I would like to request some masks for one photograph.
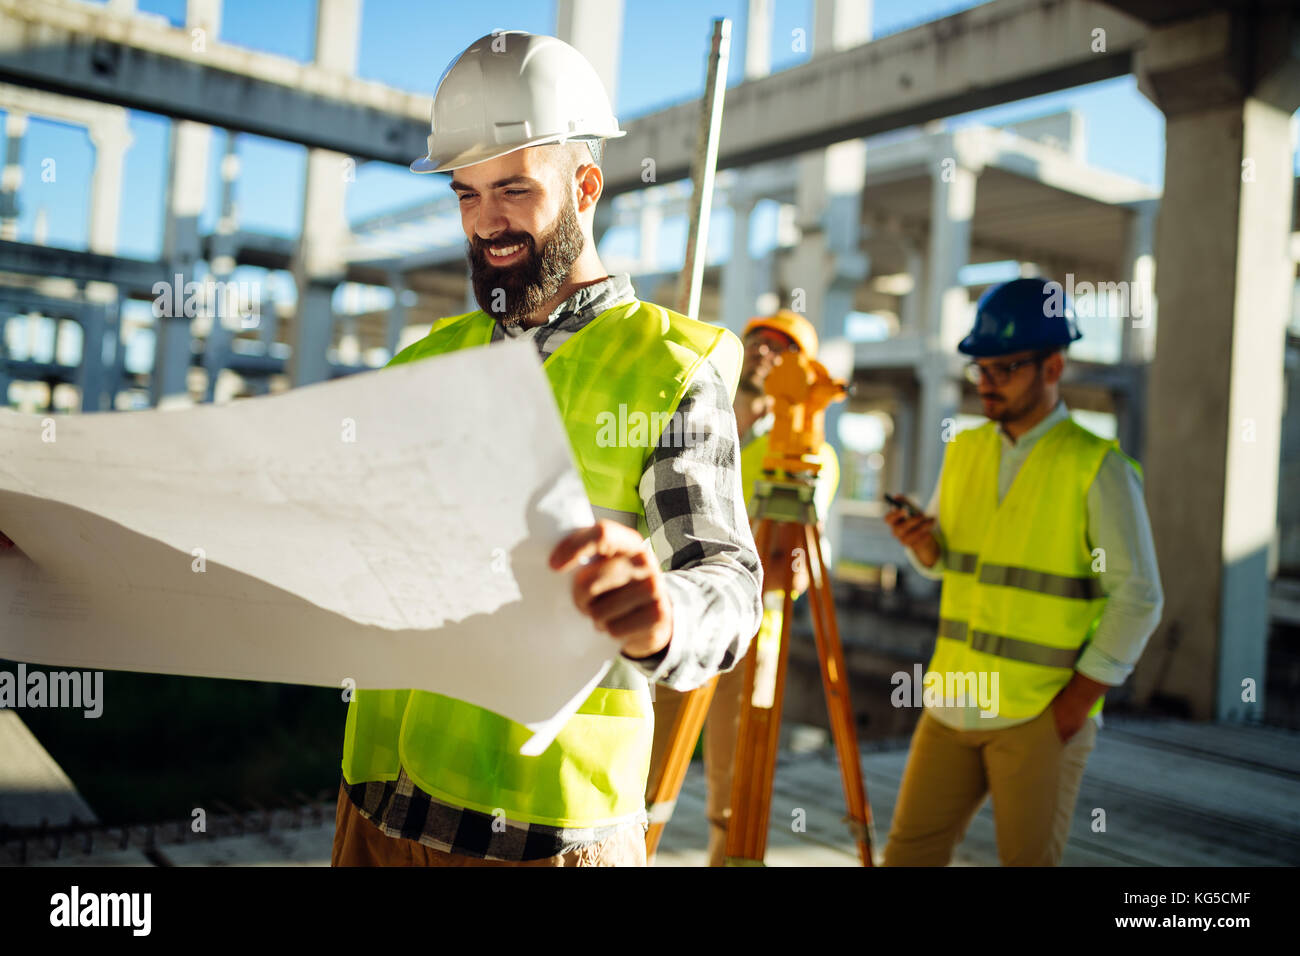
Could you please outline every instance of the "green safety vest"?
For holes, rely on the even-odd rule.
[[[1028,718],[1040,714],[1072,676],[1077,658],[1095,630],[1106,600],[1087,540],[1087,492],[1108,451],[1119,448],[1067,418],[1043,435],[1025,460],[1000,505],[997,498],[1000,439],[996,422],[960,433],[949,446],[942,472],[939,509],[946,544],[938,637],[928,670],[939,673],[998,673],[998,716]],[[1090,713],[1101,712],[1100,699]]]
[[[620,657],[543,754],[523,757],[519,752],[531,732],[503,716],[450,697],[418,690],[356,690],[348,709],[342,766],[347,783],[395,780],[402,767],[417,786],[440,801],[515,820],[568,828],[587,828],[621,823],[642,813],[654,722],[647,681],[636,668]],[[718,368],[734,397],[743,349],[734,333],[637,300],[604,311],[555,350],[543,364],[595,515],[647,531],[638,485],[665,423],[707,357]],[[496,321],[481,310],[437,321],[427,336],[394,356],[389,366],[489,343]],[[646,425],[643,442],[636,430],[628,440],[610,441],[609,416]]]

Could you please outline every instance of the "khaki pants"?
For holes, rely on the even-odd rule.
[[[390,837],[361,815],[340,785],[336,816],[336,831],[333,844],[331,866],[432,866],[453,867],[502,866],[547,867],[614,866],[642,866],[646,864],[644,831],[638,824],[625,827],[598,845],[543,859],[510,863],[446,853],[409,839]]]
[[[1059,865],[1063,854],[1086,761],[1096,742],[1097,724],[1092,718],[1067,742],[1061,743],[1050,708],[1033,720],[1004,729],[955,731],[924,712],[915,730],[884,855],[885,866],[945,866],[987,794],[992,795],[999,859],[1004,866]]]
[[[732,670],[720,675],[704,728],[704,758],[707,782],[707,814],[709,822],[709,866],[724,866],[727,828],[731,816],[730,803],[733,770],[745,680],[746,658],[742,658]],[[666,758],[669,744],[669,735],[684,695],[661,686],[655,686],[655,724],[650,779],[655,780]]]

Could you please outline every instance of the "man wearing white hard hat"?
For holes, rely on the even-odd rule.
[[[522,756],[525,728],[460,700],[416,690],[356,691],[347,716],[333,865],[645,865],[645,787],[652,741],[651,682],[686,691],[731,668],[744,654],[761,618],[761,572],[741,493],[737,429],[731,409],[743,350],[733,333],[637,299],[626,275],[608,276],[592,239],[593,210],[602,193],[602,141],[623,136],[596,72],[576,50],[555,38],[511,31],[484,36],[468,47],[443,74],[435,93],[428,156],[411,164],[415,172],[450,172],[460,208],[478,311],[436,320],[427,336],[393,357],[395,365],[465,348],[522,338],[535,344],[555,395],[597,522],[564,538],[550,557],[556,580],[620,652],[610,672],[542,755]],[[620,432],[610,420],[643,424]]]

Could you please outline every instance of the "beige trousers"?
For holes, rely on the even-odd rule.
[[[731,816],[730,801],[734,762],[745,679],[746,658],[742,658],[732,670],[720,675],[703,731],[707,792],[707,815],[709,823],[709,866],[724,866],[727,828]],[[649,780],[655,779],[666,758],[669,745],[669,735],[684,695],[661,686],[655,686],[655,727]]]
[[[646,866],[644,829],[636,825],[623,828],[600,844],[539,860],[516,862],[493,861],[443,852],[410,839],[389,837],[361,814],[340,785],[336,814],[336,831],[333,844],[331,866],[422,866],[463,867],[522,866],[527,867]]]
[[[1066,742],[1060,741],[1050,708],[1031,721],[995,731],[954,731],[924,711],[915,729],[884,856],[885,866],[945,866],[987,794],[992,796],[999,858],[1004,866],[1034,866],[1059,865],[1063,854],[1086,761],[1096,742],[1097,724],[1092,718]]]

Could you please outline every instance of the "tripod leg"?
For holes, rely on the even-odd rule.
[[[779,523],[780,534],[779,547],[763,549],[762,554],[766,582],[773,582],[780,587],[783,607],[774,687],[761,703],[756,703],[755,683],[759,670],[759,647],[751,649],[746,674],[746,687],[742,705],[731,801],[732,815],[727,835],[726,854],[731,865],[761,865],[765,852],[770,811],[772,786],[779,739],[780,719],[789,649],[792,601],[787,570],[793,525]]]
[[[872,822],[862,774],[855,726],[844,659],[829,582],[826,577],[819,533],[815,525],[807,524],[804,529],[809,555],[815,559],[809,575],[809,597],[831,727],[837,749],[850,826],[853,830],[863,866],[872,866]]]
[[[676,716],[670,742],[657,779],[649,780],[647,805],[649,824],[646,839],[648,860],[654,856],[678,797],[696,745],[698,741],[716,689],[717,677],[701,687],[686,694]],[[760,558],[771,537],[770,522],[762,521],[754,533]],[[747,656],[744,666],[748,667],[752,660],[752,654]]]
[[[650,781],[648,805],[649,825],[646,838],[648,860],[653,857],[676,802],[696,744],[699,738],[713,698],[717,681],[716,676],[704,685],[684,695],[682,702],[675,719],[668,751],[657,780]]]

